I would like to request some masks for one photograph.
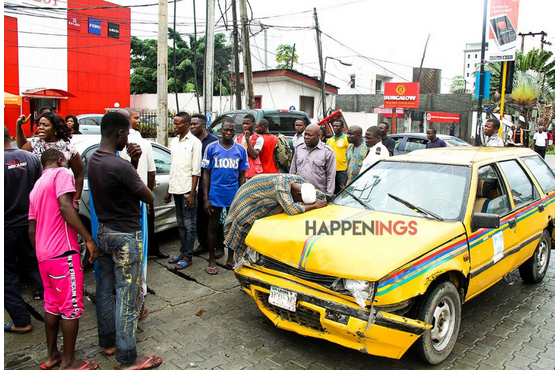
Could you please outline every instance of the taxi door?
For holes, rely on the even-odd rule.
[[[516,214],[516,227],[514,230],[516,240],[512,250],[506,251],[507,259],[512,265],[510,266],[511,270],[518,266],[532,255],[544,230],[548,224],[548,215],[543,204],[539,191],[532,180],[521,165],[515,160],[501,161],[499,165],[509,186],[510,193]]]
[[[478,168],[478,185],[485,182],[491,185],[487,190],[478,189],[476,203],[482,200],[483,206],[473,212],[496,214],[500,217],[500,227],[495,229],[482,228],[472,231],[469,237],[470,261],[470,276],[467,300],[483,291],[498,281],[511,270],[506,255],[506,251],[511,251],[516,244],[517,212],[513,207],[509,193],[508,187],[497,164],[489,164]]]

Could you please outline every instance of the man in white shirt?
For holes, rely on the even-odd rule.
[[[545,128],[541,125],[538,130],[539,131],[535,133],[533,137],[532,149],[536,151],[541,157],[545,159],[546,148],[548,137],[547,133],[545,132]]]
[[[301,120],[300,118],[295,121],[294,126],[296,133],[293,137],[292,139],[293,149],[294,149],[299,145],[304,143],[304,132],[306,128],[306,123],[302,118]]]
[[[378,126],[373,126],[368,128],[365,134],[365,141],[368,148],[368,153],[367,157],[363,161],[362,166],[359,174],[362,174],[366,169],[370,167],[378,161],[383,158],[391,157],[387,148],[382,143],[382,132]]]
[[[176,213],[180,242],[180,253],[168,262],[175,265],[175,269],[183,269],[188,267],[192,264],[193,248],[196,236],[197,207],[196,198],[197,200],[198,181],[201,175],[202,145],[201,141],[189,131],[191,116],[185,112],[179,112],[174,118],[174,129],[177,135],[171,142],[171,159],[170,176],[168,190],[164,198],[164,203],[169,203],[173,197],[176,207]]]

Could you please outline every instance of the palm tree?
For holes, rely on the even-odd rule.
[[[451,94],[465,94],[467,93],[466,88],[466,81],[463,76],[459,75],[458,75],[453,78],[453,79],[450,86],[450,90]]]
[[[530,71],[528,72],[517,71],[515,74],[515,80],[512,92],[506,100],[507,105],[515,110],[517,115],[522,115],[525,120],[525,129],[529,128],[528,119],[529,121],[531,110],[536,107],[539,98],[540,98],[542,89],[541,84],[538,80],[539,75]]]

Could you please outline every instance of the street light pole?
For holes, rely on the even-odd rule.
[[[327,62],[328,59],[332,59],[337,61],[343,65],[348,66],[352,66],[352,64],[347,62],[344,62],[337,58],[329,56],[326,56],[324,60],[322,75],[322,85],[321,83],[322,89],[322,99],[323,105],[324,119],[327,115],[326,116],[325,96],[325,77]]]

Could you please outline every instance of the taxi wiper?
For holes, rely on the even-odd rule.
[[[349,191],[350,190],[345,189],[342,191],[346,193],[349,195],[363,206],[367,209],[370,210],[375,210],[374,208]]]
[[[444,219],[438,215],[432,212],[417,206],[411,203],[410,202],[388,193],[388,196],[402,204],[406,206],[414,211],[431,217],[439,221],[444,221]]]

